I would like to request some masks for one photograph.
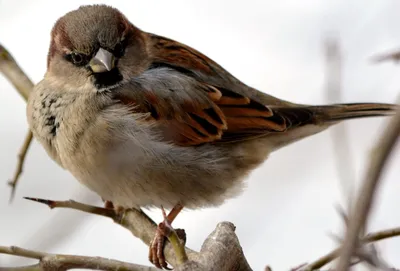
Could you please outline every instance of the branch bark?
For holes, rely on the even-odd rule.
[[[235,226],[229,222],[221,222],[205,241],[200,252],[196,252],[186,247],[185,250],[189,260],[180,265],[180,255],[178,255],[169,242],[166,243],[164,251],[167,261],[178,270],[183,271],[194,270],[237,270],[250,271],[251,269],[245,257],[235,232]],[[55,208],[66,208],[73,209],[110,218],[116,223],[127,229],[136,237],[142,240],[145,244],[149,245],[153,238],[156,229],[156,225],[153,220],[140,210],[134,209],[128,209],[118,213],[113,210],[89,205],[70,200],[68,201],[56,201],[34,198],[25,198],[37,202],[45,204],[52,209]]]
[[[136,237],[142,240],[148,247],[154,236],[156,229],[156,223],[141,210],[133,209],[128,209],[121,212],[115,212],[114,209],[110,209],[88,205],[71,200],[67,201],[57,201],[26,197],[26,199],[45,204],[52,209],[55,208],[67,208],[81,211],[110,218],[115,222],[128,230]],[[179,260],[176,256],[173,248],[168,241],[165,246],[164,251],[168,263],[169,263],[173,266],[178,266]],[[197,253],[189,248],[185,248],[189,258],[196,258]]]
[[[176,254],[169,243],[167,243],[164,251],[167,259],[178,271],[223,270],[252,271],[245,257],[235,232],[235,226],[229,222],[222,222],[217,225],[215,230],[207,237],[199,253],[186,248],[185,249],[189,259],[182,264],[179,260],[179,255]],[[150,268],[111,260],[107,261],[102,258],[98,258],[67,255],[56,255],[32,251],[14,247],[0,247],[0,253],[24,256],[41,260],[39,265],[28,266],[24,269],[18,270],[60,270],[62,271],[74,268],[93,268],[98,260],[97,268],[101,270],[156,270],[142,268]],[[80,203],[73,201],[55,201],[33,198],[26,198],[34,201],[45,204],[51,208],[68,208],[102,216],[113,219],[118,224],[131,231],[133,235],[139,238],[149,246],[156,228],[155,223],[145,214],[141,210],[131,209],[118,213],[111,209],[102,208]],[[42,269],[50,265],[54,269]],[[126,267],[143,269],[124,269]],[[115,268],[119,263],[120,269]]]
[[[25,101],[27,101],[28,97],[34,86],[33,82],[29,78],[23,71],[5,47],[0,44],[0,72],[4,74],[4,75],[13,85]]]
[[[225,270],[252,271],[245,258],[237,237],[235,233],[235,226],[229,222],[222,222],[217,225],[215,230],[209,235],[203,244],[200,253],[194,255],[186,262],[177,266],[174,270],[181,271],[220,271]],[[8,247],[0,246],[0,254],[5,254],[16,255],[41,260],[38,264],[21,267],[9,268],[11,267],[0,267],[0,271],[10,271],[14,270],[25,271],[55,271],[53,270],[62,271],[77,268],[111,271],[117,270],[136,271],[154,271],[159,269],[150,267],[97,257],[92,257],[71,255],[53,254],[29,250],[17,247]]]
[[[156,271],[156,268],[114,260],[98,257],[92,257],[72,255],[57,254],[53,254],[29,250],[13,246],[9,247],[0,246],[0,253],[26,257],[40,260],[38,264],[28,266],[11,268],[9,267],[0,267],[0,271],[8,271],[15,270],[26,271],[30,270],[39,271],[62,271],[76,268],[97,270],[112,271],[118,270],[131,271]]]

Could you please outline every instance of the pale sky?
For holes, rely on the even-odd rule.
[[[232,1],[161,1],[56,1],[0,0],[0,43],[7,47],[34,82],[38,82],[45,72],[50,33],[53,23],[68,11],[88,3],[106,3],[118,8],[139,28],[178,40],[199,50],[215,60],[245,83],[278,97],[300,103],[315,104],[329,102],[324,91],[324,67],[323,41],[328,32],[339,36],[343,55],[343,102],[393,102],[398,94],[400,83],[400,67],[390,63],[375,65],[369,59],[373,55],[400,47],[400,2],[395,0],[366,1],[362,0],[302,0],[282,1],[262,0]],[[333,232],[339,234],[343,231],[341,222],[335,210],[335,205],[344,203],[345,196],[340,184],[334,157],[331,132],[327,131],[285,148],[273,154],[263,166],[253,172],[246,181],[248,187],[242,195],[217,208],[183,212],[174,223],[174,227],[186,229],[188,247],[198,250],[205,238],[215,227],[218,222],[226,220],[234,223],[245,254],[253,270],[261,270],[268,264],[276,271],[287,270],[302,263],[312,261],[332,250],[336,244],[327,234]],[[7,81],[0,76],[1,109],[0,120],[0,182],[0,218],[1,224],[0,245],[14,245],[51,252],[99,256],[148,265],[146,246],[124,229],[106,219],[69,210],[51,210],[21,198],[27,196],[64,200],[71,199],[101,205],[99,198],[82,186],[67,172],[59,168],[47,155],[37,141],[32,145],[14,202],[8,205],[9,189],[5,182],[13,175],[17,152],[28,129],[25,114],[25,103]],[[398,146],[385,172],[370,224],[370,232],[400,225],[400,215],[398,211],[400,204],[400,149]],[[367,158],[387,121],[381,118],[347,121],[346,126],[349,137],[356,179],[358,185],[364,175]],[[384,260],[400,269],[400,238],[377,243]],[[28,263],[16,257],[0,256],[0,266]],[[157,209],[150,214],[158,223],[161,219],[161,212]]]

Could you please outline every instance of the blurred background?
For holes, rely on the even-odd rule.
[[[85,4],[102,3],[109,4],[119,9],[139,28],[180,41],[199,50],[216,61],[245,83],[278,97],[301,103],[316,104],[340,101],[326,94],[327,70],[324,42],[327,36],[338,37],[342,58],[341,81],[342,91],[341,102],[394,102],[400,87],[400,67],[392,63],[373,64],[370,57],[400,47],[400,2],[396,0],[367,1],[361,0],[284,0],[210,1],[161,1],[88,1],[0,0],[0,42],[10,51],[34,83],[40,81],[46,69],[46,59],[51,29],[55,21],[67,12]],[[363,177],[370,153],[387,120],[379,117],[361,120],[354,120],[275,152],[263,166],[253,172],[247,180],[248,187],[242,195],[217,208],[183,212],[177,219],[173,226],[186,229],[188,247],[198,250],[206,237],[215,227],[218,222],[226,220],[234,223],[245,254],[254,270],[261,270],[268,264],[275,270],[287,270],[303,263],[313,261],[338,245],[329,237],[329,233],[342,234],[343,226],[334,205],[346,205],[351,186],[359,184]],[[58,167],[35,140],[31,147],[14,201],[9,205],[10,190],[6,182],[14,172],[18,152],[28,128],[25,115],[25,103],[7,80],[0,75],[0,245],[16,245],[27,248],[59,253],[99,256],[148,265],[146,246],[127,231],[107,219],[65,209],[55,210],[21,199],[26,196],[63,200],[70,199],[100,205],[100,199],[77,182],[69,173]],[[400,196],[400,147],[398,146],[387,167],[370,220],[368,232],[400,226]],[[400,268],[400,237],[377,243],[379,252],[390,265]],[[338,171],[336,151],[340,146],[351,159],[347,160],[348,169],[345,173]],[[32,261],[15,257],[0,255],[0,266],[26,264]],[[332,143],[333,134],[349,137],[342,145]],[[162,218],[160,210],[153,210],[149,213],[158,223]],[[341,181],[340,175],[348,176]]]

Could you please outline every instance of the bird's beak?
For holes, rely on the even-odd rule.
[[[91,68],[94,73],[100,73],[109,71],[114,68],[115,64],[115,58],[112,53],[102,48],[100,48],[96,54],[91,60],[89,63],[90,68]]]

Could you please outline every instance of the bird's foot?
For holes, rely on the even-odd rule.
[[[150,245],[149,252],[149,260],[158,268],[169,270],[172,270],[168,265],[165,259],[164,249],[166,238],[170,239],[170,241],[174,248],[177,247],[182,246],[181,240],[183,240],[183,244],[186,240],[186,235],[184,229],[173,229],[172,225],[170,220],[166,214],[164,209],[162,208],[163,215],[164,221],[160,223],[157,227],[154,239],[153,240]],[[175,232],[178,238],[168,238],[170,237],[172,232]],[[175,244],[177,242],[180,244]],[[179,251],[175,251],[176,253]]]

